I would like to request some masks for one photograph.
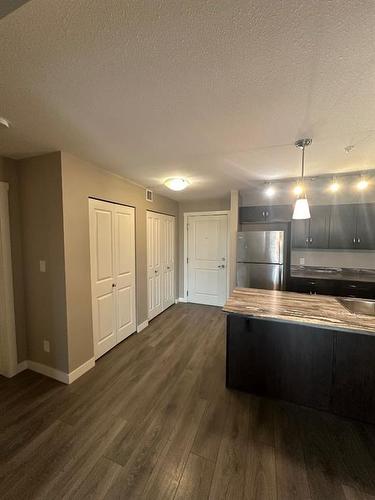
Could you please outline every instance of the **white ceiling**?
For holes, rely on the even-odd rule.
[[[224,196],[230,189],[243,188],[254,180],[296,176],[300,169],[300,154],[291,144],[299,137],[312,136],[313,144],[306,153],[307,175],[374,168],[375,161],[375,0],[199,0],[63,0],[32,0],[0,21],[0,114],[13,122],[11,131],[0,130],[0,154],[16,157],[60,149],[68,151],[147,186],[156,187],[167,177],[181,175],[189,178],[193,185],[183,193],[172,194],[162,186],[156,189],[178,199]],[[344,146],[356,144],[351,154],[344,153]]]

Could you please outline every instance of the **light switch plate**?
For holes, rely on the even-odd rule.
[[[50,351],[50,342],[47,340],[43,340],[43,347],[44,351],[49,353]]]
[[[305,259],[304,257],[300,257],[299,260],[299,264],[303,266],[304,264],[305,266]]]
[[[41,272],[45,273],[46,271],[46,261],[42,260],[39,261],[40,268],[40,272]]]

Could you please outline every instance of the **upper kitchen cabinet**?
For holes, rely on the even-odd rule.
[[[311,206],[310,208],[311,216],[309,228],[308,244],[309,248],[316,248],[321,249],[328,248],[330,226],[331,206]]]
[[[319,248],[321,249],[328,248],[331,206],[311,206],[310,209],[311,215],[311,219],[307,220],[292,220],[292,248]]]
[[[286,222],[291,220],[292,214],[292,206],[288,205],[275,205],[273,206],[252,206],[240,207],[239,218],[241,223],[262,222],[272,223],[273,222]]]
[[[331,211],[331,218],[329,238],[329,248],[336,249],[351,249],[355,248],[356,228],[356,206],[352,204],[347,205],[333,205]]]
[[[356,225],[355,244],[355,248],[367,250],[375,250],[375,204],[360,204],[356,206]]]

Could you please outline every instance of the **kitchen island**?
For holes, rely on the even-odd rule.
[[[334,297],[255,289],[236,288],[223,308],[227,316],[227,361],[226,382],[228,387],[254,393],[259,395],[286,400],[369,422],[375,423],[375,317],[351,313]]]

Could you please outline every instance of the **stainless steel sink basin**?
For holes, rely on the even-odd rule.
[[[366,315],[375,316],[375,300],[362,299],[354,298],[337,298],[338,301],[352,313],[357,314],[364,314]]]

